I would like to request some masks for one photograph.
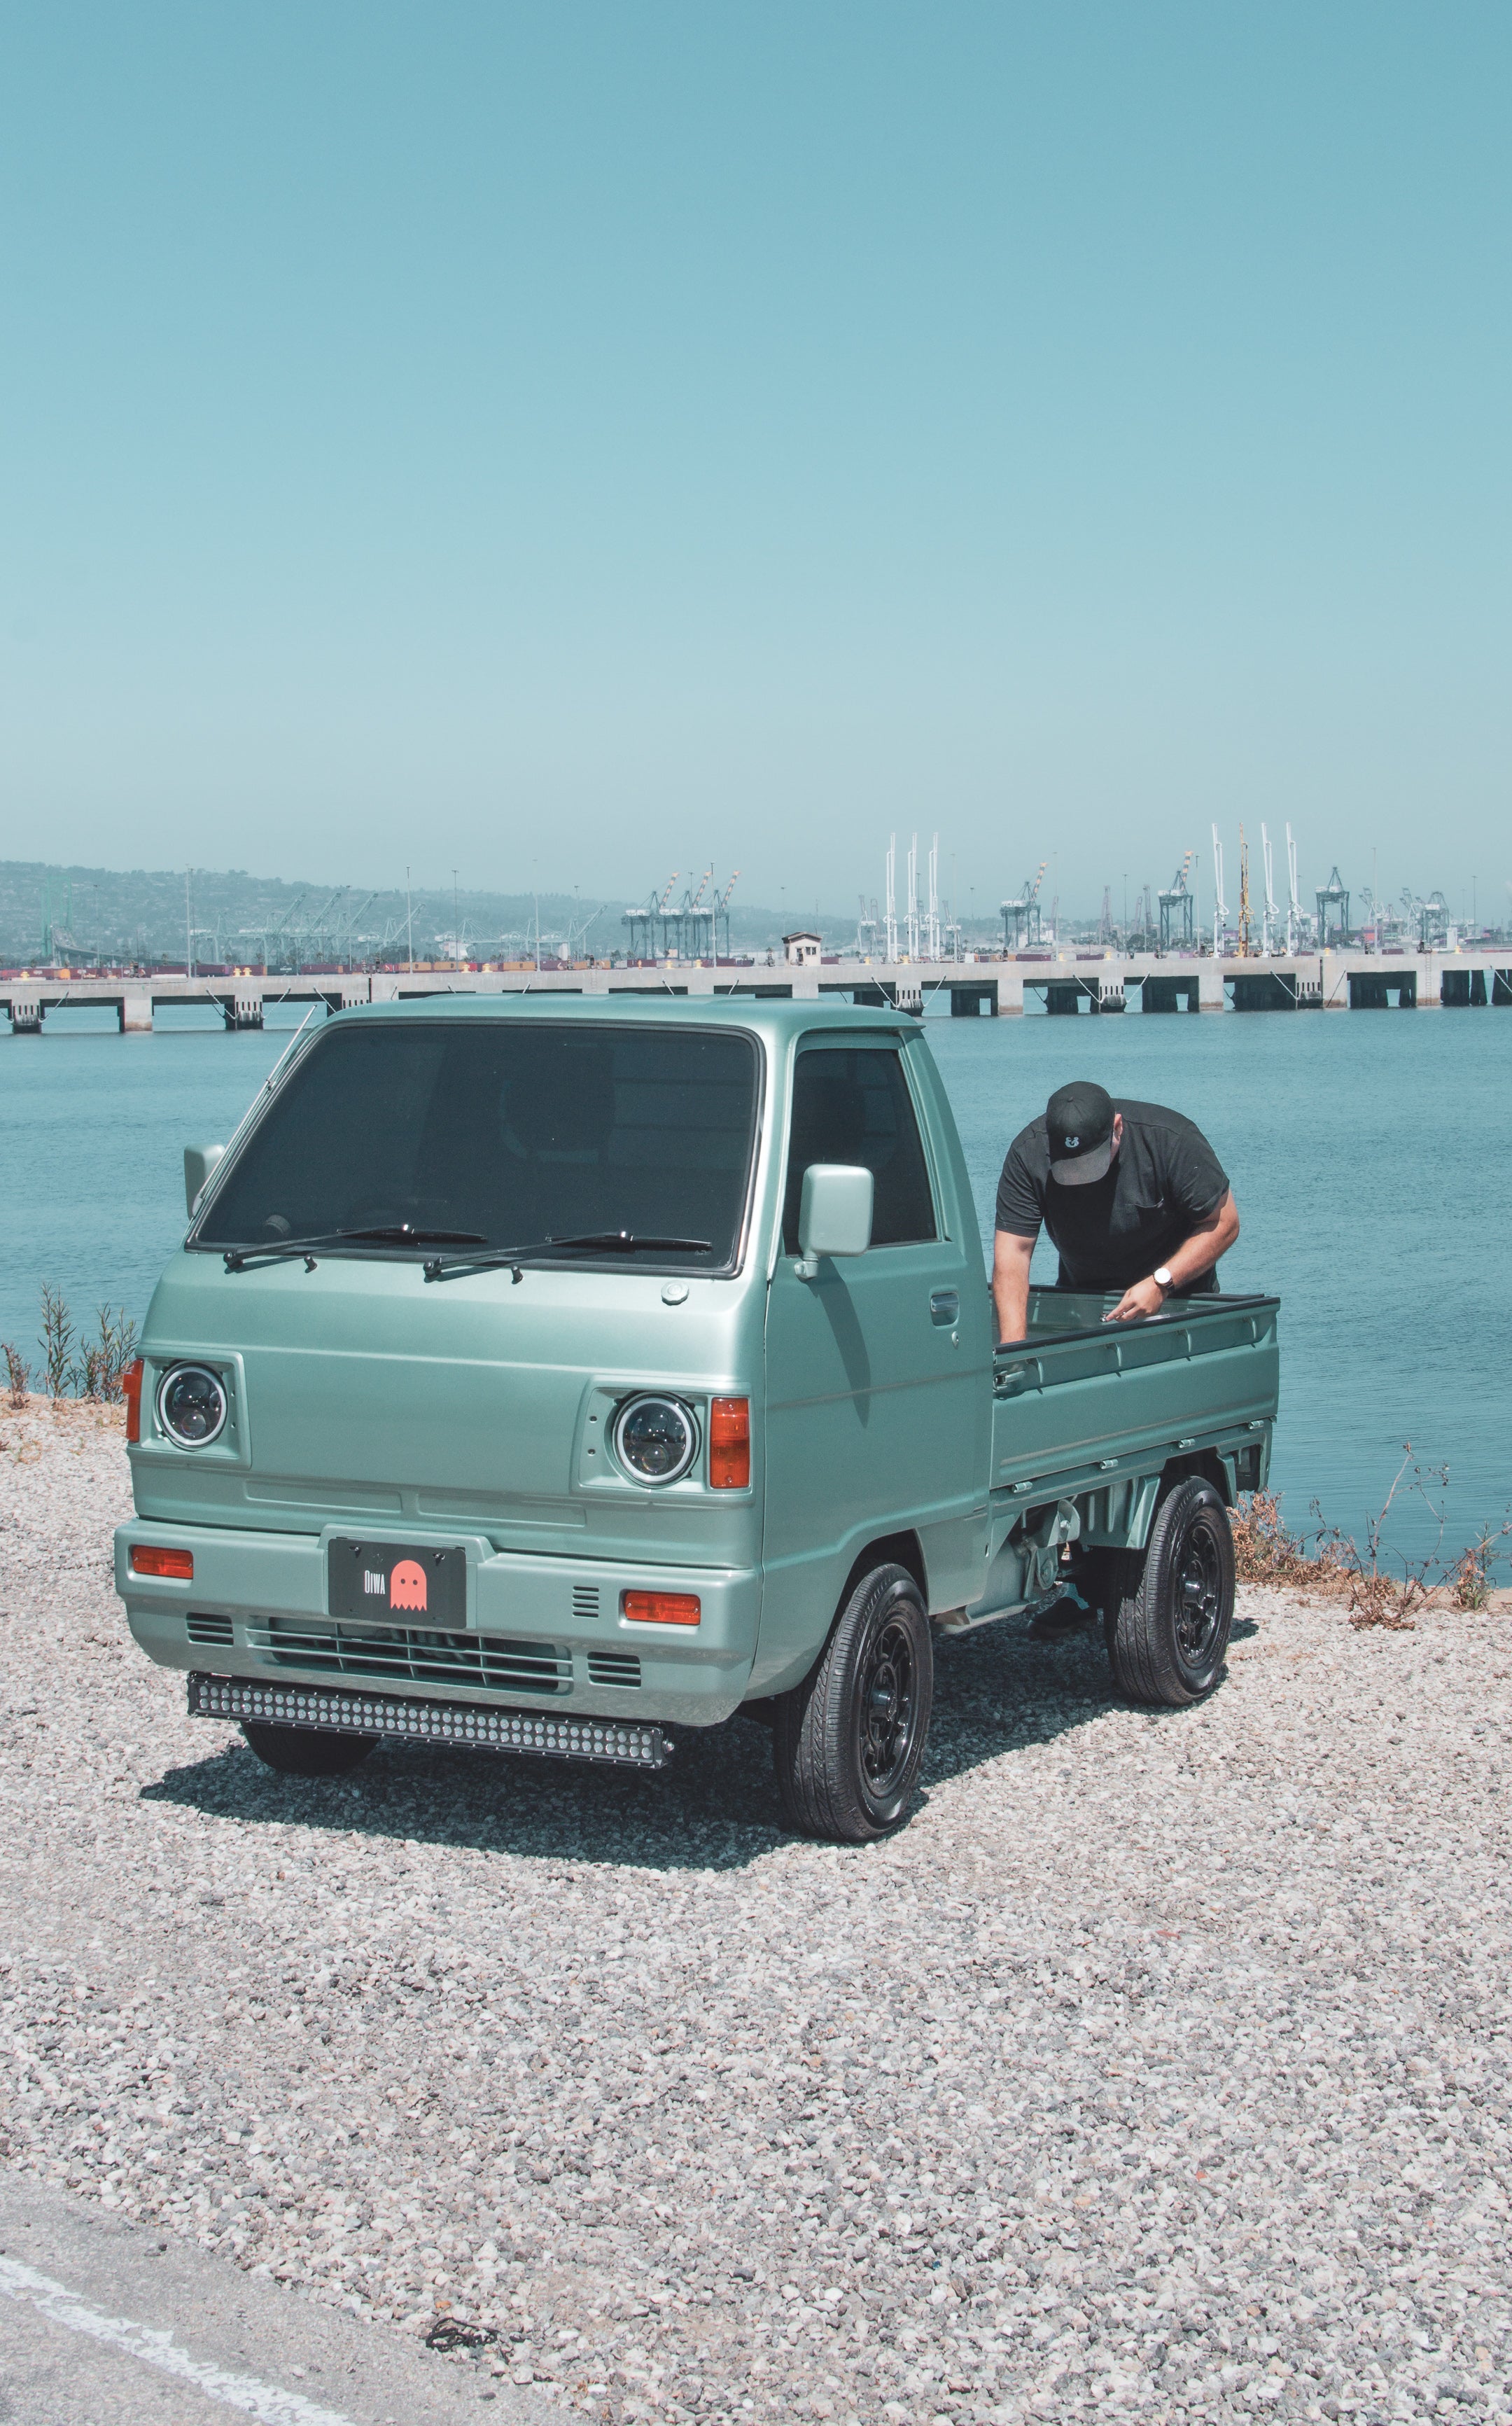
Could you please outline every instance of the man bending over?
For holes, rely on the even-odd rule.
[[[1239,1216],[1227,1177],[1204,1134],[1184,1115],[1158,1105],[1113,1099],[1094,1082],[1076,1081],[1056,1090],[1043,1115],[1022,1130],[1008,1149],[998,1189],[992,1287],[999,1340],[1017,1341],[1026,1334],[1031,1256],[1041,1225],[1060,1253],[1059,1285],[1081,1291],[1122,1291],[1107,1320],[1156,1314],[1168,1297],[1216,1290],[1215,1264],[1239,1235]]]

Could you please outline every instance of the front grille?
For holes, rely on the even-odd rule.
[[[573,1619],[580,1622],[596,1622],[601,1614],[601,1601],[600,1587],[595,1584],[576,1584],[571,1589],[571,1609]]]
[[[187,1640],[194,1644],[229,1647],[234,1642],[233,1620],[228,1616],[190,1611],[186,1618]]]
[[[638,1689],[641,1684],[641,1663],[637,1655],[603,1650],[588,1652],[587,1663],[589,1681],[596,1685]]]
[[[571,1658],[567,1648],[547,1643],[410,1627],[374,1627],[330,1621],[274,1617],[247,1625],[246,1646],[265,1664],[397,1682],[403,1680],[473,1687],[499,1691],[552,1694],[569,1691],[571,1684]]]
[[[188,1676],[188,1710],[230,1721],[250,1721],[319,1732],[426,1742],[442,1742],[656,1770],[667,1766],[674,1746],[659,1725],[593,1718],[571,1718],[343,1691],[324,1688],[221,1677],[195,1672]]]

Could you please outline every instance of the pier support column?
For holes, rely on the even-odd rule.
[[[996,994],[994,1015],[999,1017],[1022,1016],[1024,1006],[1023,997],[1024,990],[1022,977],[1016,974],[1011,976],[1000,975],[996,980]]]
[[[1198,977],[1198,1008],[1200,1012],[1222,1012],[1227,1008],[1223,973],[1219,966],[1204,966],[1199,969]]]
[[[229,1031],[260,1030],[265,1027],[263,993],[239,988],[233,996],[221,1005],[226,1027]]]
[[[117,1005],[119,1031],[122,1034],[153,1032],[153,1003],[151,992],[143,989],[125,993]]]
[[[13,996],[11,1002],[12,1031],[15,1036],[26,1035],[40,1036],[42,1024],[42,1004],[40,996]]]
[[[1442,1007],[1441,976],[1433,956],[1420,958],[1417,963],[1417,1009],[1422,1010],[1436,1010]]]

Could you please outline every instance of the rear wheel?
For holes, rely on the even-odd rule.
[[[1177,1482],[1157,1511],[1142,1562],[1125,1553],[1118,1597],[1105,1623],[1114,1676],[1132,1699],[1152,1706],[1184,1707],[1210,1693],[1221,1676],[1233,1612],[1235,1561],[1228,1512],[1216,1489],[1198,1477]]]
[[[891,1564],[872,1570],[857,1585],[836,1621],[824,1652],[808,1679],[775,1702],[774,1754],[784,1818],[790,1827],[836,1842],[861,1843],[884,1836],[902,1823],[917,1782],[931,1714],[933,1645],[929,1621],[917,1584],[906,1569]]]
[[[369,1755],[379,1739],[365,1736],[327,1733],[255,1721],[244,1721],[241,1727],[248,1744],[264,1763],[281,1773],[311,1778],[343,1775],[358,1768]]]

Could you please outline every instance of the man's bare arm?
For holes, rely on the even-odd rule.
[[[992,1283],[992,1292],[999,1342],[1006,1342],[1023,1339],[1027,1325],[1030,1264],[1037,1240],[1001,1230],[995,1232]]]
[[[1239,1236],[1240,1221],[1231,1189],[1214,1212],[1167,1259],[1173,1292],[1196,1280],[1214,1267]],[[1106,1318],[1119,1320],[1158,1312],[1167,1294],[1149,1276],[1132,1286]]]

